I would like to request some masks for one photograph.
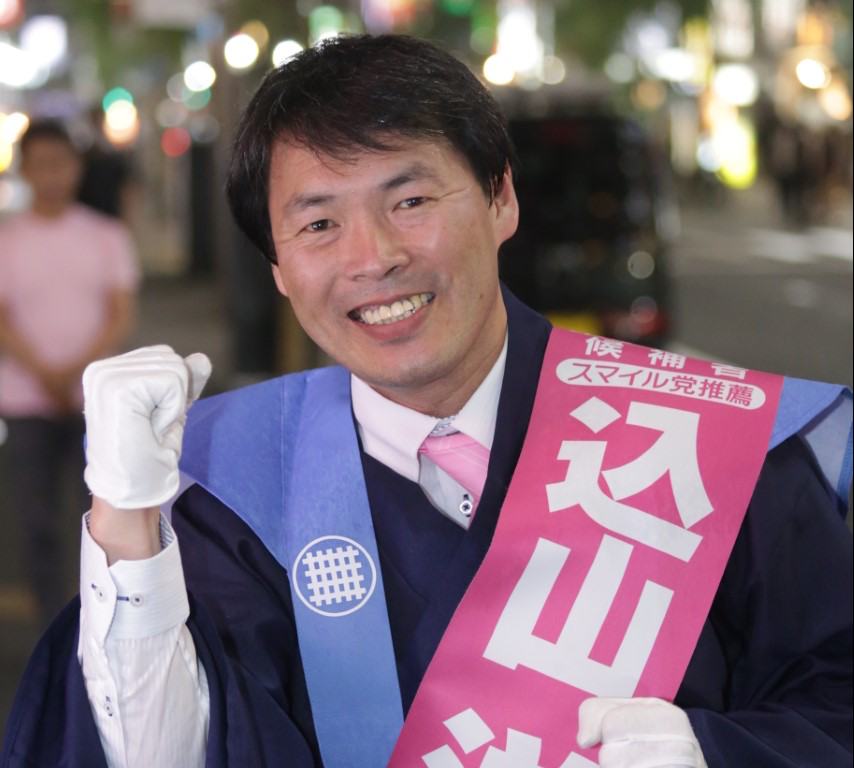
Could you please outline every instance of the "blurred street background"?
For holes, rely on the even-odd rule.
[[[301,332],[277,294],[265,262],[232,226],[222,192],[229,142],[238,115],[266,70],[325,37],[350,32],[406,32],[439,41],[491,84],[519,131],[522,219],[538,225],[520,233],[502,256],[502,271],[515,291],[558,323],[742,366],[852,385],[852,5],[828,0],[313,0],[0,0],[0,220],[27,207],[29,191],[20,176],[18,140],[31,118],[60,117],[102,170],[97,187],[110,196],[133,235],[144,276],[132,346],[167,343],[183,354],[202,349],[215,363],[208,394],[326,361]],[[39,634],[33,598],[23,579],[22,521],[11,514],[4,500],[7,467],[0,422],[0,729],[4,726],[18,677]],[[65,532],[68,594],[76,592],[79,510],[57,516]],[[534,136],[533,151],[522,151],[526,136]],[[550,174],[548,182],[537,176],[539,162]]]

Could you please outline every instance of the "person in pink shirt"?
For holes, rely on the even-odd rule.
[[[63,584],[58,510],[62,509],[60,487],[63,465],[70,459],[83,466],[82,372],[90,362],[116,351],[131,329],[140,274],[132,241],[124,225],[75,202],[83,167],[81,157],[62,124],[51,120],[34,121],[21,139],[21,173],[29,184],[33,195],[29,209],[0,222],[0,415],[8,424],[9,499],[12,511],[25,525],[33,592],[41,615],[51,618],[73,590],[73,583]]]

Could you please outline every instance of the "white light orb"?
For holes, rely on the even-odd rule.
[[[184,74],[184,83],[189,90],[196,92],[203,91],[211,87],[216,80],[216,73],[213,67],[208,63],[204,61],[195,61],[186,67]]]
[[[234,70],[244,70],[249,68],[254,65],[258,58],[260,50],[258,44],[250,35],[244,33],[240,33],[233,36],[226,41],[224,48],[224,57],[227,65]]]

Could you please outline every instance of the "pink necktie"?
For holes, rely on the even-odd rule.
[[[426,456],[468,491],[472,498],[471,514],[473,513],[481,496],[487,473],[489,450],[466,434],[459,432],[449,435],[426,438],[419,449],[419,453]]]

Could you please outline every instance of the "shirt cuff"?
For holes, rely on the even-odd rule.
[[[153,557],[141,560],[121,560],[108,567],[106,555],[88,532],[88,512],[83,519],[81,541],[81,610],[91,636],[102,646],[108,635],[114,639],[139,639],[154,636],[184,623],[189,615],[189,607],[179,549],[172,528],[164,516],[159,519],[163,550]]]

